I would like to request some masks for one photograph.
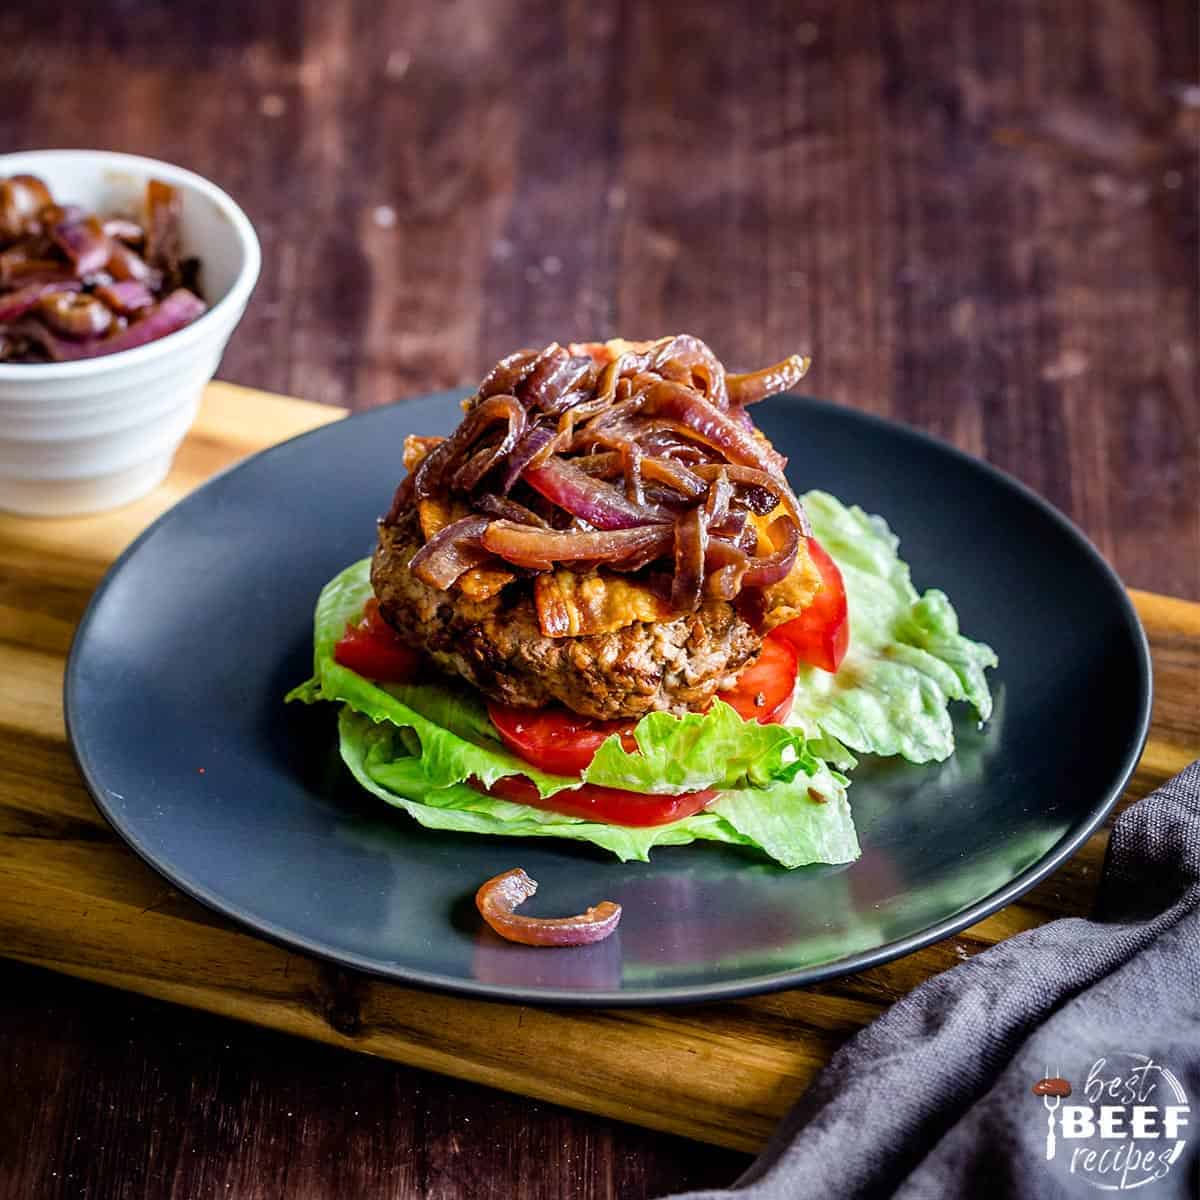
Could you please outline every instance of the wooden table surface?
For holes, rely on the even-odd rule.
[[[1080,522],[1132,586],[1200,599],[1200,21],[1193,0],[1046,4],[969,0],[731,5],[712,0],[633,5],[465,0],[448,3],[112,3],[6,6],[0,13],[0,149],[93,144],[169,158],[219,181],[243,203],[264,241],[264,277],[221,368],[222,378],[357,408],[476,378],[503,351],[540,340],[692,330],[740,366],[811,350],[813,392],[923,426],[1021,477]],[[5,964],[0,971],[0,1196],[41,1197],[638,1197],[732,1180],[744,1158]]]

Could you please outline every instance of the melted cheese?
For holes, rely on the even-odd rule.
[[[439,436],[433,436],[407,435],[404,442],[402,459],[405,470],[410,473],[414,471],[419,464],[434,447],[446,439]]]
[[[541,631],[547,637],[581,636],[611,632],[635,623],[665,620],[674,615],[670,602],[648,586],[615,573],[594,570],[583,575],[561,569],[537,575],[534,585],[535,600]]]
[[[766,632],[800,615],[812,602],[821,586],[820,574],[808,551],[807,539],[802,538],[796,560],[789,574],[777,583],[765,589],[763,597],[764,603],[762,622],[762,632]]]

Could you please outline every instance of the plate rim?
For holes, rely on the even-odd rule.
[[[774,971],[746,979],[713,984],[702,983],[638,990],[539,988],[494,984],[385,962],[329,946],[282,927],[217,894],[157,858],[113,810],[77,736],[74,719],[79,654],[96,611],[124,565],[158,529],[180,509],[231,474],[301,442],[415,402],[465,398],[471,389],[455,388],[421,394],[358,412],[287,438],[221,469],[154,519],[114,560],[95,588],[74,633],[65,665],[62,696],[66,738],[73,760],[96,807],[114,832],[143,862],[182,893],[246,930],[279,946],[395,984],[492,1001],[569,1008],[639,1008],[719,1002],[802,987],[860,972],[890,962],[950,937],[1012,903],[1050,875],[1075,854],[1108,817],[1136,769],[1149,736],[1153,696],[1153,666],[1147,635],[1126,587],[1117,572],[1079,526],[1027,484],[998,467],[925,430],[873,413],[798,393],[784,393],[775,400],[800,403],[949,454],[1027,500],[1079,547],[1112,589],[1134,645],[1139,678],[1136,727],[1128,749],[1102,798],[1082,821],[1007,884],[961,910],[896,941],[829,962]]]

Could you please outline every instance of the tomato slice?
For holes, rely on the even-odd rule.
[[[579,775],[588,767],[603,741],[614,733],[620,734],[625,749],[631,753],[637,749],[631,733],[635,723],[631,720],[601,721],[578,715],[563,708],[551,707],[532,709],[515,707],[489,702],[489,715],[502,740],[511,751],[538,768],[554,774]]]
[[[718,794],[711,790],[672,795],[641,794],[587,783],[576,789],[562,791],[548,798],[541,797],[536,786],[524,776],[508,776],[500,779],[488,789],[481,788],[476,780],[472,785],[489,794],[549,811],[606,823],[635,827],[657,826],[690,816],[706,807]]]
[[[822,586],[813,601],[799,617],[778,627],[769,636],[787,640],[794,648],[801,662],[835,674],[848,649],[850,626],[847,601],[843,578],[837,565],[815,538],[808,538],[808,550],[821,575]]]
[[[406,682],[418,672],[420,665],[420,654],[403,643],[379,613],[377,600],[373,597],[367,601],[362,618],[357,625],[348,624],[343,636],[334,646],[334,660],[365,677],[380,682]]]
[[[765,638],[758,659],[740,675],[734,688],[718,694],[718,698],[731,705],[744,720],[755,720],[763,724],[783,722],[791,712],[798,668],[796,651],[788,640],[776,637],[773,632]]]

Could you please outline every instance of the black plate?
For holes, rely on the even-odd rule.
[[[855,774],[850,794],[864,855],[850,867],[782,870],[743,850],[704,843],[657,849],[650,864],[623,864],[587,846],[430,832],[354,787],[337,757],[333,706],[283,706],[284,691],[309,674],[312,604],[327,578],[372,548],[375,518],[390,502],[404,434],[446,432],[456,423],[456,395],[442,394],[356,416],[273,448],[209,482],[150,527],[116,562],[84,615],[68,664],[64,696],[69,732],[81,770],[100,809],[131,847],[181,890],[270,938],[378,975],[480,995],[537,1002],[614,1004],[695,1001],[781,988],[861,969],[946,937],[1009,902],[1066,859],[1102,821],[1134,768],[1147,732],[1151,689],[1146,639],[1118,578],[1077,530],[1039,498],[998,471],[920,433],[820,402],[783,396],[756,409],[760,425],[790,459],[789,476],[799,488],[822,487],[889,518],[919,588],[936,585],[950,593],[965,631],[997,649],[996,713],[982,732],[959,711],[957,755],[940,766],[868,759]],[[587,949],[537,950],[508,945],[481,928],[470,898],[481,880],[519,864],[542,883],[531,912],[574,912],[605,897],[624,903],[623,925],[611,939]]]

